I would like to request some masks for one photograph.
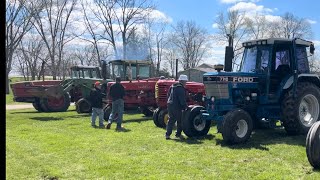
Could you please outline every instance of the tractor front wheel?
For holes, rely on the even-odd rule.
[[[104,120],[107,121],[109,120],[109,117],[112,111],[112,106],[108,104],[108,105],[105,106],[103,110],[104,112]]]
[[[153,116],[153,110],[149,107],[141,107],[139,108],[141,112],[141,113],[145,115],[146,117],[150,117]]]
[[[49,98],[44,98],[43,102],[43,106],[41,106],[45,111],[50,112],[66,112],[70,105],[70,96],[68,92],[67,92],[62,95],[62,96],[58,98],[51,96],[47,97]],[[44,109],[46,108],[47,110]]]
[[[92,108],[90,103],[87,99],[83,98],[79,99],[76,103],[76,109],[77,113],[81,114],[82,113],[88,113],[92,112]]]
[[[32,103],[33,107],[39,112],[44,112],[44,110],[42,108],[39,100],[36,100],[36,101]]]
[[[306,142],[306,152],[308,159],[309,162],[314,168],[319,169],[320,169],[320,121],[319,121],[315,123],[314,123],[310,129],[307,135]]]
[[[207,134],[209,130],[211,125],[211,121],[208,121],[202,118],[201,114],[201,110],[204,110],[205,108],[201,106],[193,106],[189,108],[188,109],[188,110],[183,112],[182,120],[182,127],[183,131],[188,137],[203,136]]]
[[[158,121],[159,113],[160,113],[160,109],[158,107],[153,113],[153,120],[154,124],[158,127],[160,127],[160,125]]]
[[[319,120],[320,112],[320,106],[319,102],[320,96],[320,91],[318,87],[311,83],[306,82],[304,83],[298,83],[296,94],[296,97],[293,96],[293,89],[286,93],[282,103],[282,117],[281,119],[285,128],[286,132],[290,135],[307,134],[310,128],[315,122]]]
[[[252,131],[253,127],[253,123],[250,114],[245,111],[241,109],[236,109],[229,111],[225,116],[222,125],[222,134],[224,141],[225,141],[230,144],[244,143],[245,142],[250,138]]]
[[[164,109],[160,110],[158,118],[158,121],[159,127],[164,128],[166,128],[166,126],[168,123],[169,118],[168,111],[167,109]]]

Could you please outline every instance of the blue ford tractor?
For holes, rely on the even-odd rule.
[[[184,113],[184,117],[182,123],[184,133],[189,137],[206,135],[210,128],[212,119],[217,122],[218,132],[222,132],[223,140],[228,143],[233,144],[246,142],[250,137],[253,129],[266,125],[273,125],[280,120],[288,135],[306,134],[312,125],[319,120],[320,108],[320,79],[319,75],[310,73],[307,49],[309,46],[309,53],[313,54],[315,49],[312,42],[301,39],[293,39],[271,38],[269,39],[264,39],[248,41],[243,43],[244,50],[240,67],[238,72],[232,72],[232,61],[234,52],[231,46],[226,46],[225,61],[224,70],[217,68],[217,72],[211,72],[203,75],[203,82],[205,86],[206,96],[202,98],[206,106],[189,106],[189,110]]]

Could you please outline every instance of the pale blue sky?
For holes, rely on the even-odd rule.
[[[171,19],[173,24],[180,20],[193,20],[199,25],[203,27],[211,34],[215,33],[216,29],[212,26],[215,22],[216,17],[219,12],[225,12],[229,9],[245,10],[250,13],[256,12],[264,14],[269,18],[276,18],[283,15],[287,12],[293,13],[295,16],[306,19],[310,22],[313,33],[312,39],[307,39],[314,42],[316,47],[316,53],[319,52],[320,46],[320,1],[312,0],[156,0],[157,9],[162,12]],[[219,63],[223,63],[224,51],[224,47],[217,47],[217,46],[211,49],[211,54],[208,58],[204,58],[204,62],[212,64]]]
[[[226,12],[230,8],[235,7],[252,11],[256,11],[273,16],[280,16],[287,12],[290,12],[299,17],[308,19],[310,21],[314,35],[313,40],[320,40],[320,1],[310,0],[156,0],[157,8],[168,16],[173,19],[173,23],[182,20],[193,20],[203,27],[212,33],[216,31],[211,27],[215,20],[215,16],[220,12]]]

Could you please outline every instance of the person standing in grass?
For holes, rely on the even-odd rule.
[[[104,123],[103,114],[104,116],[103,108],[103,104],[102,100],[103,98],[103,94],[101,90],[101,85],[99,81],[97,81],[96,83],[95,81],[94,88],[91,90],[90,95],[90,101],[92,108],[91,125],[91,126],[95,128],[97,127],[95,123],[97,115],[99,118],[99,128],[104,128],[104,126],[103,121]]]
[[[168,96],[167,105],[168,109],[169,119],[168,123],[166,127],[166,131],[165,135],[166,139],[170,139],[170,136],[172,132],[175,122],[177,122],[177,128],[175,136],[178,138],[183,138],[182,134],[181,136],[182,131],[181,120],[182,115],[182,111],[187,109],[188,108],[186,100],[186,95],[185,86],[188,79],[187,75],[180,75],[178,81],[179,79],[179,82],[172,85],[168,91],[168,93],[167,98]]]
[[[121,82],[121,78],[119,77],[116,78],[116,83],[111,86],[109,94],[112,100],[112,111],[110,115],[106,129],[110,129],[113,120],[117,119],[117,125],[116,130],[120,131],[122,130],[126,130],[120,125],[122,124],[124,107],[124,101],[123,99],[125,95],[125,91],[123,85],[119,82]]]

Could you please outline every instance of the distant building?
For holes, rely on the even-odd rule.
[[[202,78],[204,73],[211,72],[216,72],[216,71],[213,66],[208,64],[204,63],[200,65],[199,66],[194,68],[190,68],[190,69],[178,72],[178,77],[180,74],[184,74],[188,76],[189,80],[190,81],[199,82],[203,82],[203,78]]]

